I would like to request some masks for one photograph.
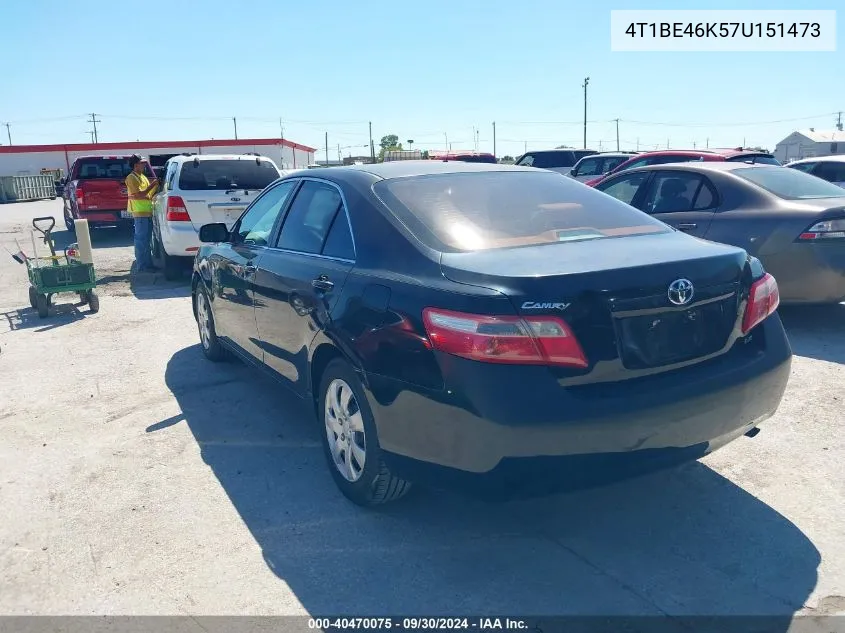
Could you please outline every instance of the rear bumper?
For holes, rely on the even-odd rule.
[[[764,266],[777,280],[782,304],[803,304],[838,303],[845,300],[845,242],[812,244],[796,243],[781,252],[765,255],[761,254],[760,258]]]
[[[80,211],[76,211],[79,219],[86,219],[90,223],[105,223],[114,224],[133,221],[131,217],[127,218],[122,216],[123,210],[107,210],[85,211]]]
[[[775,413],[785,390],[790,371],[791,351],[778,315],[766,319],[756,335],[765,337],[765,352],[735,349],[719,358],[665,374],[617,383],[564,388],[542,367],[520,368],[520,383],[515,385],[508,369],[449,357],[446,390],[428,391],[379,376],[367,375],[369,394],[385,459],[398,474],[433,484],[458,482],[462,487],[509,487],[518,482],[527,483],[543,473],[562,486],[621,476],[700,458],[753,428]]]
[[[165,252],[171,256],[175,256],[194,257],[199,249],[200,243],[198,235],[191,222],[165,222],[160,225],[160,231],[162,246]]]

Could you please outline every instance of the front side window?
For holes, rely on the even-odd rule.
[[[814,168],[819,164],[816,162],[807,162],[805,163],[800,163],[788,165],[789,168],[798,170],[804,172],[808,173],[812,173]]]
[[[834,183],[838,183],[845,182],[845,162],[831,161],[819,162],[815,170],[810,173],[829,182]]]
[[[342,208],[342,200],[339,190],[331,184],[315,181],[305,181],[294,199],[281,231],[277,245],[281,249],[313,254],[321,254],[325,241],[336,215]]]
[[[842,197],[842,188],[815,176],[793,169],[784,169],[777,167],[761,167],[738,168],[733,173],[737,176],[760,187],[781,198],[793,200],[798,199],[809,199],[835,197]]]
[[[649,172],[640,172],[638,173],[619,177],[605,181],[597,185],[596,189],[601,191],[625,203],[630,205],[633,201],[642,185],[647,181],[650,174]]]
[[[236,242],[259,246],[267,246],[272,229],[297,181],[285,181],[267,192],[253,203],[237,223],[236,234]]]
[[[421,242],[439,251],[459,252],[528,246],[567,241],[605,238],[668,231],[668,227],[631,207],[561,175],[540,171],[530,171],[439,174],[384,180],[373,185],[373,190],[391,211]]]
[[[603,166],[603,173],[607,173],[615,169],[620,165],[629,159],[626,157],[612,157],[610,158],[605,158]]]
[[[521,166],[534,166],[534,154],[527,154],[520,158],[516,165]]]
[[[595,176],[603,174],[602,168],[603,160],[599,158],[586,158],[581,160],[576,171],[578,176]]]

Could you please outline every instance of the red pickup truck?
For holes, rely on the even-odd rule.
[[[130,155],[118,156],[83,156],[76,159],[71,168],[63,193],[64,205],[64,218],[68,230],[74,231],[74,219],[87,219],[91,228],[102,225],[116,225],[131,224],[132,220],[127,211],[127,195],[125,180],[131,170],[129,165]],[[152,168],[145,161],[144,172],[151,181],[155,177]]]

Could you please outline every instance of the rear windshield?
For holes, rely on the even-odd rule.
[[[457,252],[502,248],[670,231],[668,226],[629,206],[573,180],[550,172],[495,171],[485,172],[429,175],[386,180],[376,183],[373,188],[376,194],[420,241],[433,249]]]
[[[493,164],[497,163],[496,158],[492,155],[486,155],[483,154],[479,155],[456,155],[448,159],[451,160],[463,162],[482,163],[489,163]]]
[[[845,197],[842,188],[815,176],[793,169],[769,167],[753,167],[732,171],[736,175],[755,184],[781,198],[791,200],[836,197]]]
[[[771,155],[741,155],[726,159],[731,162],[743,162],[755,164],[761,164],[779,166],[782,164]]]
[[[537,168],[552,168],[569,167],[574,166],[578,159],[573,151],[564,150],[566,151],[551,151],[526,154],[517,162],[517,165],[524,166],[529,166]]]
[[[123,180],[128,176],[131,171],[129,163],[129,158],[104,158],[92,157],[78,160],[76,164],[76,178],[81,179],[114,179]],[[148,178],[154,177],[154,172],[146,162],[144,172]]]
[[[179,181],[179,188],[183,190],[207,190],[254,189],[259,190],[264,188],[279,177],[279,172],[273,163],[267,160],[241,159],[209,159],[207,160],[187,161],[182,165]]]

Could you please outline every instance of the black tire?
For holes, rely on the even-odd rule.
[[[75,226],[73,218],[72,218],[65,214],[64,218],[66,227],[68,231],[75,234]]]
[[[39,317],[43,319],[47,317],[49,312],[49,302],[48,297],[44,294],[37,294],[36,299],[36,307]]]
[[[325,457],[334,481],[342,493],[355,504],[366,507],[383,504],[397,500],[407,494],[411,487],[411,483],[392,474],[382,459],[376,428],[372,412],[361,384],[352,367],[344,360],[337,358],[329,363],[322,375],[319,388],[318,417]],[[363,421],[365,442],[364,453],[364,466],[357,481],[350,481],[341,473],[332,456],[326,424],[326,403],[329,387],[338,379],[346,383],[351,389]]]
[[[169,255],[162,249],[163,257],[163,268],[165,279],[169,281],[174,281],[178,280],[182,277],[183,269],[183,265],[182,258]]]
[[[30,305],[33,309],[37,309],[37,292],[34,286],[29,286],[29,299]]]
[[[93,289],[86,291],[86,295],[87,303],[89,307],[89,312],[93,314],[97,313],[99,310],[99,297]]]
[[[207,292],[200,282],[194,296],[196,317],[202,350],[206,358],[214,362],[219,362],[227,359],[228,355],[226,350],[222,345],[217,337],[213,314]],[[203,332],[203,327],[201,321],[204,313],[207,318],[207,331],[205,335]],[[204,301],[205,312],[203,312],[202,305]]]
[[[81,305],[85,305],[89,302],[88,301],[87,291],[79,291],[78,294],[80,301]]]

